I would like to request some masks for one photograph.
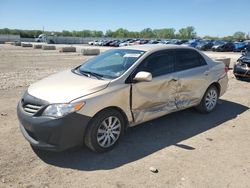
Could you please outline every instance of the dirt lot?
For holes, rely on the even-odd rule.
[[[250,109],[250,83],[236,80],[230,70],[229,75],[230,80],[228,91],[220,100],[217,108],[212,114],[202,115],[191,109],[171,114],[166,116],[130,129],[119,144],[113,151],[103,154],[95,154],[85,148],[81,150],[58,153],[44,152],[34,152],[19,130],[16,112],[16,105],[29,84],[48,75],[61,70],[73,67],[83,62],[86,58],[78,53],[72,53],[62,54],[57,51],[45,51],[0,44],[0,144],[0,187],[112,187],[215,187],[250,187]],[[231,57],[235,60],[240,54],[226,53],[212,53],[207,54],[212,57],[219,56]],[[148,169],[153,166],[158,169],[159,173],[153,173]]]

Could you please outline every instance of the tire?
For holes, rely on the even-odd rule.
[[[51,41],[50,39],[49,44],[55,44],[55,43],[52,39]]]
[[[237,80],[241,80],[243,78],[239,76],[235,76],[235,77]]]
[[[212,112],[215,108],[216,107],[219,95],[218,89],[213,85],[209,87],[205,93],[200,103],[196,108],[199,112],[204,113],[208,113]]]
[[[90,149],[95,152],[100,152],[100,153],[109,151],[113,149],[113,148],[118,142],[122,136],[124,132],[125,123],[125,119],[122,114],[118,111],[114,109],[108,109],[98,113],[96,116],[94,116],[89,125],[85,137],[85,145]]]

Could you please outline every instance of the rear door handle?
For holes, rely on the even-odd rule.
[[[210,71],[206,71],[205,70],[204,75],[209,75]]]
[[[178,81],[179,79],[175,77],[174,77],[170,80],[173,81]]]

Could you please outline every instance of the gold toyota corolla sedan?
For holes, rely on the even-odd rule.
[[[171,45],[141,45],[118,48],[110,50],[96,57],[73,69],[64,71],[50,76],[39,81],[31,85],[25,93],[17,106],[17,112],[20,123],[21,132],[31,145],[37,148],[56,151],[60,151],[80,145],[85,144],[92,150],[98,152],[104,152],[113,148],[121,137],[127,128],[165,115],[170,113],[192,107],[203,113],[208,113],[214,110],[216,106],[218,98],[224,94],[227,88],[228,83],[227,70],[222,62],[217,62],[212,60],[201,52],[193,48]]]

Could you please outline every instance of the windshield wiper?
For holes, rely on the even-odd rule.
[[[83,71],[79,69],[79,72],[84,75],[88,77],[93,76],[100,80],[101,78],[102,80],[103,75],[96,73],[88,71]]]

